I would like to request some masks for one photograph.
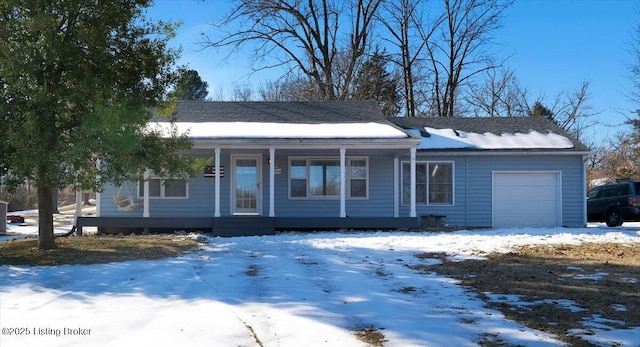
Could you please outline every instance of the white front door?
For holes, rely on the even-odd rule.
[[[232,209],[234,214],[259,214],[260,203],[261,199],[260,189],[261,183],[260,160],[260,156],[246,156],[234,156],[233,159],[232,177],[233,181],[232,186]]]

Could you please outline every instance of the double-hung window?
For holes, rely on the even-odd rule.
[[[416,203],[424,205],[453,205],[453,184],[454,180],[453,175],[453,162],[416,162]],[[402,167],[402,205],[410,205],[410,163],[403,162]]]
[[[290,160],[290,198],[338,198],[340,194],[340,159],[337,157],[310,157],[302,158],[293,156]],[[346,192],[348,198],[368,198],[368,159],[365,157],[346,157]]]
[[[184,179],[174,179],[155,177],[149,177],[149,198],[188,198],[188,182]],[[144,198],[144,182],[143,180],[138,183],[139,188],[138,191],[139,198]]]

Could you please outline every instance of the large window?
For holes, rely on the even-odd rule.
[[[149,198],[188,198],[188,182],[184,179],[168,179],[156,177],[151,177],[149,180]],[[144,181],[140,181],[138,184],[138,194],[140,198],[144,198]]]
[[[453,162],[416,162],[416,203],[424,205],[432,204],[435,205],[453,205]],[[410,163],[403,162],[402,167],[402,201],[403,205],[410,205]]]
[[[340,194],[340,162],[339,158],[331,157],[313,157],[309,158],[290,158],[290,198],[337,198]],[[346,160],[346,190],[348,198],[368,198],[368,159],[365,157],[348,157]]]

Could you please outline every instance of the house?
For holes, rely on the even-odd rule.
[[[320,102],[178,102],[174,115],[179,130],[188,132],[194,144],[190,155],[213,159],[202,174],[187,181],[146,173],[148,180],[126,184],[120,187],[109,186],[98,196],[98,216],[78,218],[78,227],[94,225],[106,231],[134,228],[206,229],[217,235],[269,234],[281,229],[413,228],[422,224],[422,216],[433,216],[449,225],[461,227],[566,226],[583,226],[586,222],[585,193],[586,189],[585,158],[589,150],[552,123],[541,117],[503,118],[385,118],[374,101],[324,101]],[[159,121],[154,126],[167,127],[167,122]]]

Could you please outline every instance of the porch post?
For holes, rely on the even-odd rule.
[[[274,195],[275,191],[275,148],[271,147],[269,150],[269,185],[270,183],[269,190],[269,217],[275,217],[275,199]]]
[[[411,148],[410,151],[410,217],[417,217],[416,210],[416,148]]]
[[[144,176],[143,191],[144,189],[143,206],[143,217],[150,217],[150,213],[149,202],[150,202],[149,195],[149,181],[150,173],[148,169],[145,169]]]
[[[214,217],[221,217],[220,208],[220,162],[221,148],[215,148],[214,163],[215,167],[214,190],[215,190],[214,194],[215,198],[214,209],[215,209],[214,213]]]
[[[75,212],[74,221],[74,225],[77,225],[77,218],[81,216],[82,214],[82,202],[83,204],[82,190],[78,187],[76,187],[75,196],[76,201]]]
[[[400,192],[399,185],[400,181],[399,172],[399,159],[398,157],[394,157],[393,164],[394,168],[393,171],[394,175],[393,180],[393,189],[394,199],[393,197],[394,205],[394,218],[398,218],[399,216],[399,196]]]
[[[96,208],[96,212],[95,216],[100,218],[101,212],[101,193],[98,191],[96,194],[95,204]],[[96,167],[98,174],[98,182],[100,179],[100,174],[101,163],[100,159],[96,159]]]
[[[346,197],[345,199],[346,191],[346,148],[340,148],[340,218],[346,218]]]

